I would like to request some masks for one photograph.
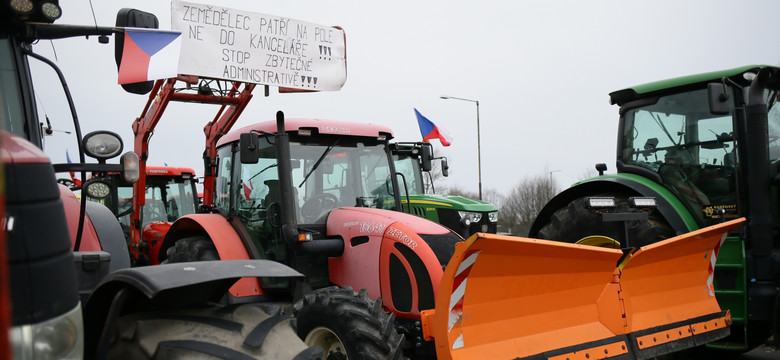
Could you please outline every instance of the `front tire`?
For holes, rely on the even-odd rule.
[[[390,359],[404,359],[402,345],[403,337],[395,331],[394,324],[395,317],[382,309],[381,300],[374,300],[368,297],[364,289],[357,293],[349,287],[340,287],[334,286],[313,291],[307,294],[294,305],[297,320],[298,334],[310,346],[319,346],[326,350],[321,359],[335,360],[350,359],[354,360],[371,359],[381,360]]]
[[[323,352],[320,347],[309,347],[298,337],[292,324],[293,318],[278,310],[282,307],[256,303],[252,304],[225,306],[207,306],[196,308],[128,314],[119,318],[116,327],[115,335],[108,350],[107,358],[112,359],[302,359],[318,359]]]
[[[647,219],[627,222],[629,243],[625,243],[625,234],[624,223],[619,221],[613,222],[604,222],[599,212],[591,208],[586,208],[586,198],[582,197],[574,200],[564,207],[555,211],[551,218],[550,222],[542,227],[537,236],[537,238],[571,243],[575,243],[590,236],[608,237],[620,242],[620,247],[639,247],[647,245],[675,236],[675,232],[663,218],[656,214],[657,210],[649,214]],[[621,213],[636,213],[642,210],[629,207],[626,198],[616,197],[616,209],[612,212]]]

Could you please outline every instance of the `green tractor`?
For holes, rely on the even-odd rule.
[[[425,142],[403,142],[393,144],[391,148],[396,171],[402,175],[403,182],[400,186],[402,191],[401,200],[404,212],[413,214],[441,224],[455,231],[465,238],[469,238],[473,234],[478,232],[497,233],[498,210],[496,206],[491,203],[461,196],[436,194],[433,179],[431,173],[433,160],[441,160],[441,170],[444,177],[448,176],[448,166],[446,158],[442,157],[438,158],[434,157],[432,144]]]
[[[597,244],[623,248],[641,247],[667,238],[739,217],[746,217],[750,221],[721,242],[720,253],[714,268],[714,294],[722,307],[730,310],[733,320],[731,335],[710,347],[745,351],[760,345],[773,335],[776,342],[780,333],[780,251],[778,193],[780,182],[780,109],[777,105],[780,87],[780,68],[769,66],[746,66],[738,68],[665,80],[616,91],[610,94],[611,103],[620,106],[617,147],[616,174],[605,175],[606,164],[596,164],[599,176],[579,182],[555,197],[543,208],[529,232],[530,237],[585,244]]]

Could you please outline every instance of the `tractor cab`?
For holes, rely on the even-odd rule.
[[[389,128],[374,125],[312,119],[286,119],[285,131],[289,138],[289,146],[277,144],[277,123],[272,121],[256,124],[228,133],[217,144],[215,178],[211,211],[223,214],[230,219],[238,219],[239,224],[233,225],[251,238],[251,246],[261,258],[284,262],[288,260],[288,242],[283,230],[286,224],[304,230],[315,239],[321,240],[327,237],[327,221],[332,209],[351,207],[397,210],[397,193],[388,145],[392,132]],[[321,262],[327,258],[318,254]],[[286,174],[290,179],[281,179]],[[265,284],[266,289],[274,284]]]
[[[735,176],[737,147],[732,117],[728,115],[715,115],[710,112],[707,97],[707,88],[686,92],[670,94],[658,97],[656,102],[631,108],[625,112],[618,164],[623,172],[634,173],[655,179],[678,197],[700,222],[717,223],[722,217],[733,218],[737,216],[735,191],[736,187]]]
[[[701,86],[697,88],[677,88],[658,95],[622,105],[621,131],[619,139],[617,164],[620,172],[640,175],[661,184],[678,198],[703,227],[738,217],[738,177],[745,158],[738,156],[742,131],[736,125],[742,116],[735,108],[742,106],[743,101],[735,101],[746,95],[751,81],[740,74],[728,86],[716,83],[711,86]],[[769,84],[763,95],[768,108],[768,142],[770,163],[777,163],[780,158],[780,109],[776,105],[778,85]],[[621,93],[615,92],[612,99],[620,99]]]
[[[396,205],[391,177],[392,171],[386,140],[392,136],[390,129],[366,124],[363,129],[354,129],[359,125],[328,121],[301,119],[288,119],[288,125],[290,158],[294,217],[298,225],[324,225],[330,210],[341,207],[363,207],[383,209],[395,209]],[[230,146],[220,146],[217,151],[218,164],[214,208],[226,213],[236,213],[253,223],[264,223],[266,213],[280,201],[280,189],[277,154],[273,136],[270,131],[262,130],[257,147],[257,162],[241,161],[239,151]],[[260,128],[276,125],[272,123],[262,123],[252,127]],[[345,136],[338,131],[346,131],[354,136]],[[237,129],[237,133],[250,131],[246,129]],[[228,134],[225,142],[231,141]]]

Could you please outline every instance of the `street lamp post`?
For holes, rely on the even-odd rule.
[[[549,183],[549,188],[550,198],[551,200],[554,195],[553,184],[553,176],[552,174],[557,172],[561,172],[561,170],[551,170],[553,171],[549,171],[549,178],[550,182]]]
[[[481,155],[480,132],[479,107],[479,101],[475,100],[444,95],[439,98],[444,99],[452,99],[465,101],[472,102],[476,104],[476,111],[477,133],[477,139],[478,161],[478,178],[479,200],[482,200],[482,188],[481,165]]]

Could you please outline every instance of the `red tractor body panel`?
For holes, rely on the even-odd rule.
[[[208,237],[212,239],[221,260],[246,260],[251,259],[244,244],[236,231],[225,218],[224,216],[217,214],[190,214],[180,218],[169,228],[168,233],[175,234],[185,234],[195,232],[205,232]],[[257,278],[243,278],[230,288],[230,293],[234,296],[238,297],[260,295],[264,293]],[[176,240],[169,242],[172,244]],[[157,250],[159,253],[159,246]]]
[[[285,119],[285,131],[296,131],[300,129],[317,129],[319,134],[343,135],[352,136],[363,136],[376,137],[382,135],[388,135],[392,136],[393,132],[390,128],[384,126],[367,123],[357,123],[341,121],[316,119]],[[270,133],[275,133],[277,129],[275,121],[268,121],[251,125],[238,129],[227,134],[221,138],[217,145],[218,146],[234,141],[238,141],[241,133],[247,133],[251,131],[262,131]]]
[[[194,176],[195,172],[192,168],[184,167],[159,166],[158,166],[146,166],[146,174],[151,176],[158,175],[176,176],[180,176],[185,173],[190,174]]]
[[[443,271],[442,266],[431,247],[417,234],[450,234],[450,230],[438,224],[416,216],[398,212],[369,208],[355,208],[334,209],[328,217],[327,236],[341,236],[345,242],[343,256],[329,258],[329,273],[331,282],[341,286],[365,289],[372,298],[382,298],[384,307],[401,318],[420,318],[419,288],[431,286],[435,296]],[[409,285],[409,293],[401,299],[393,294],[391,282],[391,271],[396,271],[396,279],[405,279]],[[419,260],[410,259],[409,253],[413,253]],[[405,305],[396,304],[396,301],[403,301]],[[395,267],[391,267],[391,262],[395,262]],[[426,274],[419,278],[415,275]]]
[[[75,246],[77,235],[79,221],[80,201],[70,189],[63,185],[59,184],[60,195],[63,205],[67,222],[72,245]],[[79,251],[101,251],[102,249],[98,235],[92,222],[88,216],[85,216],[84,223]]]
[[[0,136],[0,142],[4,143],[0,151],[0,157],[5,164],[31,164],[50,163],[49,158],[37,147],[31,143],[19,137],[3,131]],[[63,185],[59,185],[60,195],[66,215],[72,245],[75,244],[78,226],[78,217],[80,204],[73,192]],[[85,221],[80,251],[98,251],[102,250],[99,240],[93,225],[89,219],[89,217],[85,217]]]
[[[159,252],[165,235],[171,227],[171,223],[165,222],[156,222],[145,225],[142,231],[142,240],[147,246],[146,254],[147,254],[151,264],[156,264],[157,262],[152,260],[158,259]]]
[[[49,159],[41,150],[31,143],[19,137],[5,131],[1,131],[0,134],[0,142],[4,145],[0,150],[0,158],[2,158],[3,163],[9,164],[50,163]]]

